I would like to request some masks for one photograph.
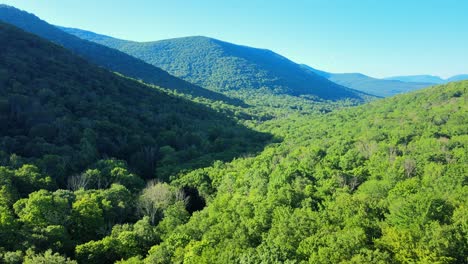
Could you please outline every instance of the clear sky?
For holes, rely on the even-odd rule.
[[[419,74],[430,74],[445,77],[462,73],[468,73],[468,1],[462,0],[261,0],[5,0],[0,3],[9,4],[32,13],[53,24],[84,29],[120,38],[139,41],[147,41],[194,35],[203,35],[239,44],[270,49],[299,63],[304,63],[316,68],[333,72],[359,72],[378,77]]]

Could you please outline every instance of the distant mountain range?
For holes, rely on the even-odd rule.
[[[315,69],[311,67],[306,65],[302,65],[304,68],[314,72],[338,84],[358,90],[371,94],[379,96],[384,97],[392,96],[396,94],[404,93],[419,89],[433,85],[433,83],[410,82],[406,82],[397,80],[391,80],[379,79],[375,78],[359,73],[331,73]]]
[[[445,80],[448,82],[453,82],[465,80],[468,80],[468,74],[459,74],[461,75],[456,75],[451,77]]]
[[[461,75],[456,75],[446,79],[443,79],[438,76],[428,75],[421,75],[401,76],[397,76],[385,78],[383,79],[387,80],[396,80],[406,82],[423,82],[437,84],[442,84],[455,81],[467,80],[468,78],[468,74],[459,74]]]
[[[26,31],[37,35],[51,41],[64,47],[85,58],[91,62],[108,69],[136,79],[140,79],[148,83],[156,85],[183,93],[199,97],[203,97],[215,100],[221,100],[235,104],[239,104],[238,100],[234,100],[223,95],[197,86],[174,76],[159,68],[114,49],[89,41],[87,41],[67,33],[29,13],[7,5],[0,5],[0,20],[18,27]]]
[[[468,74],[462,75],[457,75],[447,79],[443,79],[437,76],[427,75],[401,76],[392,77],[380,79],[371,77],[360,73],[332,73],[319,70],[303,64],[303,67],[336,83],[344,86],[371,94],[383,97],[391,96],[402,93],[406,93],[412,91],[437,84],[442,84],[455,81],[468,80]]]
[[[319,75],[307,70],[286,58],[269,50],[253,48],[234,44],[211,38],[198,36],[150,42],[137,42],[118,39],[78,29],[60,28],[64,31],[84,39],[91,41],[119,50],[165,70],[174,75],[193,83],[209,89],[222,92],[236,90],[256,90],[261,89],[276,94],[283,94],[295,96],[314,96],[325,99],[336,100],[350,98],[359,99],[366,96],[360,92],[334,83]]]

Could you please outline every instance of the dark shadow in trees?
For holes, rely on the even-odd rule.
[[[188,200],[187,201],[186,209],[191,215],[194,212],[202,210],[206,205],[205,199],[201,196],[200,196],[198,191],[196,188],[190,187],[185,187],[184,186],[183,191],[186,196]]]

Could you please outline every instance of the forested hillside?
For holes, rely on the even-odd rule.
[[[64,47],[83,57],[93,63],[113,71],[115,71],[130,77],[142,80],[146,82],[196,97],[202,97],[214,100],[220,100],[228,103],[238,105],[242,103],[238,100],[234,100],[215,92],[200,87],[175,77],[169,74],[165,71],[157,67],[144,62],[117,50],[88,41],[83,40],[65,32],[29,13],[20,10],[10,6],[0,4],[0,20],[18,27],[26,31],[40,36]]]
[[[148,177],[153,177],[155,172],[145,171],[143,167],[153,164],[151,169],[172,164],[182,165],[190,161],[199,160],[200,164],[205,164],[214,158],[228,158],[253,147],[265,137],[240,126],[234,121],[204,106],[162,92],[162,91],[116,75],[88,63],[63,49],[2,23],[0,78],[3,87],[0,93],[2,110],[2,149],[8,153],[14,153],[20,156],[40,159],[46,170],[52,170],[48,165],[62,169],[52,174],[75,172],[100,157],[113,157],[125,159],[131,163],[135,163],[135,169]]]
[[[79,37],[117,49],[165,70],[174,75],[203,87],[216,91],[227,92],[240,90],[247,91],[253,90],[262,93],[282,94],[286,95],[315,97],[332,100],[355,99],[359,100],[370,96],[336,84],[320,76],[305,70],[299,65],[269,50],[246,47],[206,37],[189,37],[142,43],[117,39],[77,29],[60,28]]]

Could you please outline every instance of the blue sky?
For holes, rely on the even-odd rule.
[[[50,23],[65,26],[80,28],[120,38],[141,41],[147,41],[194,35],[203,35],[239,44],[270,49],[299,63],[304,63],[316,68],[333,72],[359,72],[378,77],[418,74],[431,74],[445,77],[468,72],[468,1],[460,0],[306,0],[299,1],[291,0],[235,0],[89,0],[6,0],[0,2],[11,5],[35,14]]]

